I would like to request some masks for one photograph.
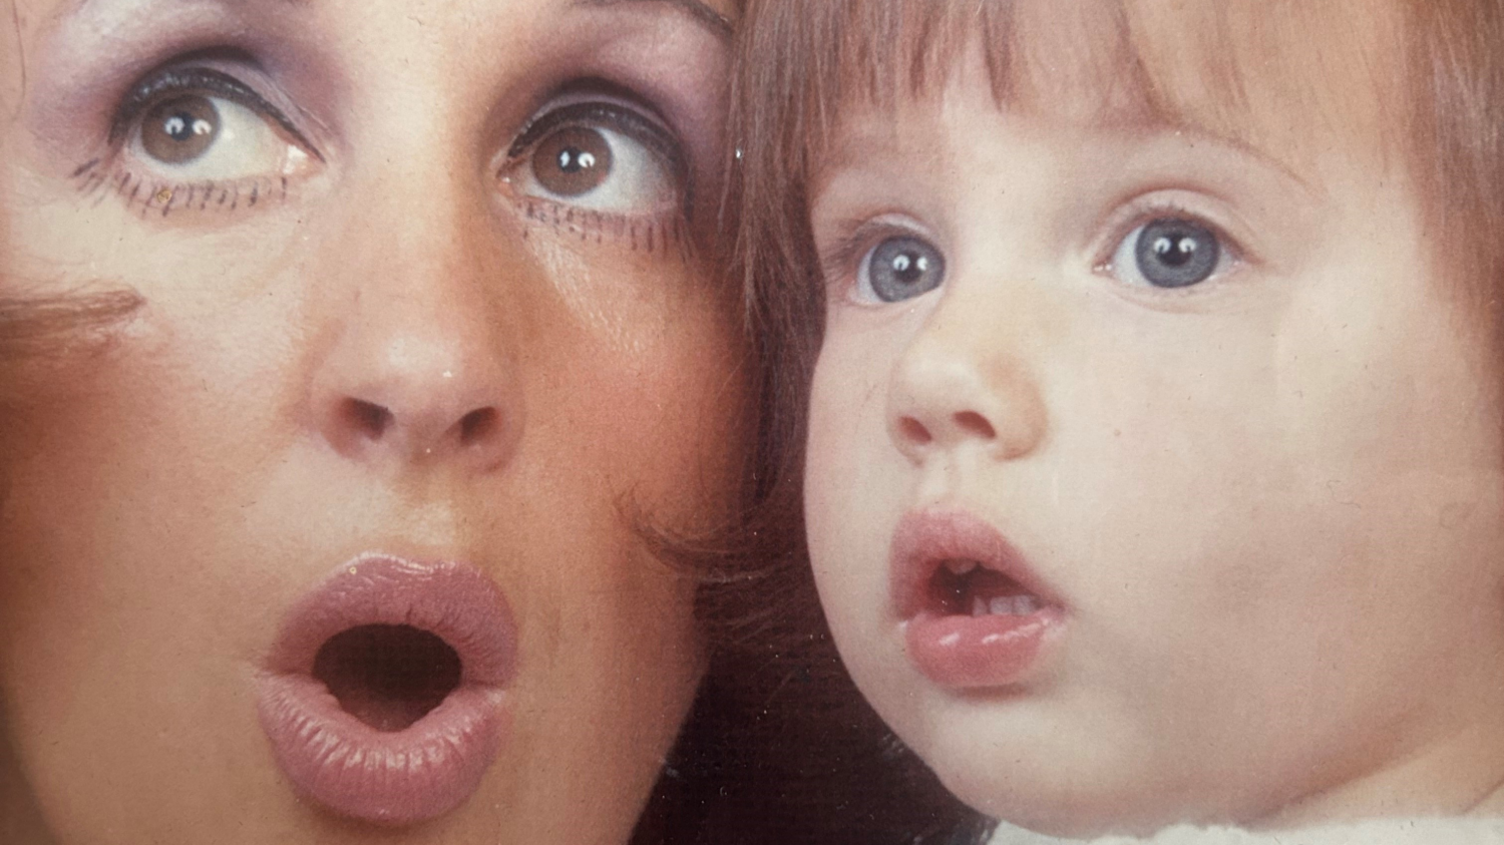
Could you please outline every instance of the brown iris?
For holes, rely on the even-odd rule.
[[[191,161],[202,155],[217,139],[221,125],[220,116],[210,99],[201,95],[187,95],[168,99],[154,106],[146,113],[141,130],[142,145],[147,153],[157,160],[169,164],[179,164]]]
[[[610,174],[612,163],[611,147],[600,131],[584,127],[566,127],[548,136],[536,147],[532,160],[533,175],[545,189],[554,194],[567,197],[580,196],[600,186]]]

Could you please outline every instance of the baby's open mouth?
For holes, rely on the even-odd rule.
[[[1017,550],[990,523],[962,510],[928,509],[907,513],[895,530],[890,553],[892,608],[904,640],[904,653],[913,666],[935,684],[951,690],[1014,690],[1027,681],[1047,643],[1057,639],[1068,618],[1063,604]]]
[[[327,639],[316,654],[312,675],[324,683],[344,711],[379,731],[394,732],[406,729],[440,705],[461,683],[463,663],[455,649],[435,633],[408,625],[370,624],[350,628]]]
[[[950,558],[939,563],[929,581],[925,610],[935,616],[966,616],[979,617],[991,615],[1026,616],[1037,612],[1044,606],[1040,599],[1013,579],[1003,573],[987,567],[977,560],[969,558]]]

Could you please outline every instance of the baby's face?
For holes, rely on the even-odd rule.
[[[1504,600],[1499,405],[1483,333],[1427,251],[1418,196],[1397,151],[1354,129],[1364,120],[1323,121],[1294,107],[1269,124],[1254,114],[1241,137],[1102,117],[1086,104],[1061,100],[1044,109],[996,105],[976,56],[930,97],[850,112],[813,190],[812,223],[828,281],[827,330],[813,385],[806,487],[811,556],[830,623],[851,673],[879,712],[960,797],[987,813],[1056,833],[1146,829],[1178,819],[1284,824],[1356,814],[1460,811],[1497,785],[1504,746]],[[1367,81],[1324,80],[1339,97],[1373,97]]]

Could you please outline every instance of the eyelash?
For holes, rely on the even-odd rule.
[[[1205,228],[1215,235],[1221,248],[1233,266],[1208,280],[1227,275],[1249,261],[1250,254],[1237,239],[1230,235],[1226,227],[1178,202],[1163,200],[1132,203],[1126,214],[1115,215],[1126,219],[1109,227],[1109,234],[1095,251],[1093,270],[1097,275],[1112,276],[1116,254],[1125,239],[1141,228],[1157,220],[1167,219],[1184,220]],[[1199,293],[1200,284],[1183,288],[1159,288],[1154,295],[1182,297]]]
[[[147,75],[123,95],[111,118],[107,133],[108,152],[76,168],[72,175],[82,194],[96,196],[96,205],[112,192],[144,216],[155,212],[164,217],[177,210],[233,210],[252,207],[268,199],[285,200],[292,184],[287,175],[279,174],[185,182],[143,173],[140,163],[131,161],[126,149],[141,130],[143,116],[174,97],[199,95],[227,101],[252,113],[308,157],[322,164],[324,157],[286,114],[251,86],[225,72],[201,65],[186,64],[180,57],[175,66]],[[619,240],[634,251],[656,252],[677,249],[686,256],[693,246],[689,228],[694,199],[690,168],[681,143],[662,122],[644,115],[653,113],[633,95],[601,80],[580,80],[570,84],[559,97],[574,89],[582,95],[609,98],[584,100],[548,109],[528,121],[508,148],[497,177],[526,162],[535,148],[553,133],[573,126],[614,131],[649,151],[664,167],[680,200],[675,208],[647,215],[582,208],[545,197],[521,195],[515,197],[526,219],[590,241]],[[230,53],[228,59],[244,61],[245,57]]]
[[[290,186],[288,176],[257,176],[234,179],[207,179],[184,182],[160,177],[143,176],[125,161],[125,148],[148,110],[174,96],[202,95],[226,100],[276,124],[276,129],[315,161],[325,161],[321,153],[282,111],[241,80],[221,71],[200,65],[184,65],[180,64],[148,75],[126,92],[112,115],[107,134],[108,152],[76,168],[72,175],[82,193],[96,196],[96,204],[111,192],[119,196],[130,210],[139,210],[143,217],[154,212],[164,217],[175,211],[235,210],[253,207],[270,198],[285,200]]]
[[[925,241],[944,253],[936,239],[918,227],[879,218],[855,218],[840,222],[835,230],[839,233],[834,244],[820,254],[820,269],[828,290],[846,299],[855,299],[855,289],[863,271],[862,264],[877,245],[890,238],[907,237]],[[1250,261],[1249,253],[1223,226],[1179,203],[1162,200],[1132,205],[1128,211],[1113,216],[1126,219],[1109,226],[1107,235],[1096,249],[1092,269],[1099,276],[1114,277],[1114,260],[1125,241],[1135,232],[1155,221],[1169,219],[1191,222],[1210,231],[1214,235],[1231,266],[1218,272],[1207,281],[1228,275]],[[1183,297],[1199,294],[1202,282],[1181,288],[1155,288],[1139,295],[1165,297]],[[1118,284],[1128,284],[1113,278]]]
[[[626,244],[630,250],[650,253],[676,251],[686,259],[694,250],[688,222],[692,217],[694,195],[690,169],[682,147],[668,128],[642,114],[643,105],[628,105],[638,98],[602,80],[582,80],[569,86],[584,95],[609,96],[612,100],[584,100],[566,104],[541,112],[524,125],[497,169],[497,180],[505,183],[509,172],[527,162],[535,149],[553,133],[572,127],[605,128],[626,135],[650,150],[665,164],[682,197],[676,207],[646,215],[581,208],[558,200],[518,193],[514,197],[526,221],[551,227],[587,242],[601,243],[607,238]]]
[[[828,287],[845,293],[855,285],[862,269],[860,264],[877,245],[892,237],[912,237],[934,243],[935,239],[914,226],[905,225],[879,217],[847,220],[839,224],[837,241],[820,258],[820,269]]]

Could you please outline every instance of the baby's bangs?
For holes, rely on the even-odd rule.
[[[1393,14],[1352,15],[1338,5],[1277,0],[1186,3],[1163,0],[975,0],[968,2],[837,0],[775,0],[754,6],[752,62],[748,94],[777,106],[761,115],[779,124],[763,127],[815,161],[832,140],[845,109],[855,106],[891,107],[899,98],[920,98],[937,91],[977,50],[998,107],[1062,112],[1087,122],[1184,126],[1234,141],[1279,147],[1306,146],[1314,135],[1333,130],[1391,134],[1389,127],[1405,125],[1410,114],[1383,114],[1385,103],[1406,110],[1405,97],[1384,96],[1402,90],[1403,61],[1394,62]],[[1354,97],[1350,88],[1313,84],[1313,80],[1351,79],[1356,72],[1379,96]]]

